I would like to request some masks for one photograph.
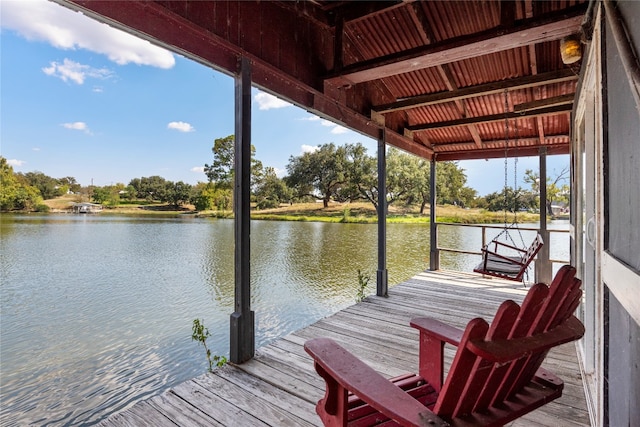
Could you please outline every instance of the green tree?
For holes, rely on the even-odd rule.
[[[191,189],[191,201],[197,210],[201,211],[206,210],[228,210],[231,208],[232,198],[231,190],[217,188],[211,183],[199,183]]]
[[[499,211],[516,212],[528,208],[529,199],[522,197],[522,190],[515,191],[512,187],[506,187],[500,192],[494,192],[484,197],[487,203],[487,209],[490,211]]]
[[[167,181],[163,178],[159,176],[153,176],[149,177],[135,178],[130,181],[129,185],[136,190],[136,198],[148,200],[157,200],[162,201],[164,197],[164,193]]]
[[[166,202],[176,207],[178,207],[185,203],[189,202],[191,194],[192,186],[181,181],[175,182],[167,181],[164,189],[161,201]]]
[[[334,196],[337,200],[342,202],[353,201],[360,199],[367,200],[377,207],[378,188],[377,184],[377,158],[367,155],[367,149],[360,143],[345,145],[346,164],[346,178],[344,183],[337,188]]]
[[[329,202],[342,186],[347,184],[347,160],[345,147],[337,147],[332,143],[320,145],[317,151],[305,153],[299,156],[291,156],[286,167],[289,175],[285,179],[286,183],[296,191],[298,197],[308,196],[322,201],[324,208],[328,207]]]
[[[0,156],[0,210],[5,211],[20,210],[31,211],[41,208],[43,200],[39,191],[36,187],[29,185],[24,176],[14,173],[13,169],[4,157]]]
[[[215,139],[212,149],[214,158],[211,165],[205,163],[204,171],[210,182],[215,184],[218,188],[233,190],[234,174],[235,142],[234,134],[226,137]],[[255,159],[255,146],[251,145],[251,174],[252,184],[259,180],[263,169],[262,164],[259,160]]]
[[[464,186],[459,190],[458,195],[462,207],[476,207],[476,201],[478,197],[477,190],[470,187]]]
[[[287,203],[291,201],[293,193],[286,184],[284,180],[277,177],[275,169],[271,167],[265,167],[260,181],[256,184],[254,192],[256,199],[256,207],[259,209],[265,209],[278,207],[280,203]]]
[[[81,189],[81,185],[78,183],[74,177],[66,176],[68,177],[59,178],[58,181],[60,185],[67,186],[68,190],[74,193],[75,194],[79,193]]]
[[[553,202],[560,201],[568,203],[570,191],[569,185],[565,183],[568,179],[569,171],[568,165],[553,177],[549,176],[547,178],[546,188],[547,192],[546,203],[546,207],[548,215],[553,216],[552,207]],[[525,172],[524,181],[530,185],[533,192],[538,196],[540,192],[540,180],[539,173],[527,168]],[[539,205],[539,197],[538,199],[538,207]]]
[[[412,195],[415,194],[416,185],[424,175],[420,168],[420,159],[416,156],[404,152],[395,148],[389,148],[387,155],[387,201],[388,205],[398,201],[408,201],[412,199]]]
[[[436,196],[438,204],[460,204],[462,200],[460,192],[465,185],[467,178],[464,169],[460,168],[457,162],[447,161],[439,162],[436,167]]]
[[[101,187],[97,187],[97,186],[92,189],[92,198],[93,202],[100,204],[102,204],[109,200],[111,193],[111,189],[107,186]]]
[[[228,137],[215,139],[212,149],[214,158],[211,165],[205,163],[204,171],[210,181],[220,188],[233,189],[234,163],[235,141],[234,135],[226,136]]]
[[[407,203],[411,204],[415,202],[420,203],[420,214],[424,214],[425,208],[430,202],[431,193],[430,182],[430,171],[431,167],[430,163],[427,159],[419,158],[417,160],[417,171],[415,175],[415,179],[411,190],[407,197]]]
[[[61,195],[59,188],[59,183],[57,179],[48,176],[43,173],[38,171],[28,172],[23,175],[29,185],[36,187],[40,192],[43,199],[51,199],[57,197]]]
[[[134,200],[137,196],[137,192],[135,188],[131,185],[127,185],[123,190],[123,193],[121,197],[126,200],[130,201]]]
[[[467,205],[477,197],[477,193],[473,188],[463,186],[467,180],[464,170],[460,168],[456,162],[445,161],[436,164],[436,201],[440,204],[457,204],[463,206]],[[411,177],[411,180],[404,180],[405,184],[400,187],[406,189],[405,197],[408,203],[420,202],[420,214],[424,213],[426,206],[430,201],[431,194],[430,175],[431,165],[429,160],[406,154],[398,157],[398,166],[393,164],[388,169],[392,170],[399,166],[406,177]]]

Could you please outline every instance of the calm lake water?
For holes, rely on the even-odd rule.
[[[191,340],[192,320],[200,317],[213,335],[207,342],[214,354],[227,355],[229,344],[229,317],[233,310],[233,221],[201,218],[136,218],[93,215],[0,215],[0,335],[0,422],[2,426],[42,425],[46,426],[91,425],[149,396],[207,371],[205,351]],[[358,285],[357,269],[367,272],[371,277],[368,293],[375,293],[377,225],[253,221],[251,226],[252,288],[252,309],[256,312],[257,347],[353,304]],[[429,225],[388,224],[388,264],[390,284],[396,284],[428,268]],[[480,230],[461,227],[442,227],[440,234],[440,246],[478,250],[480,246]],[[480,257],[441,254],[442,268],[471,271]],[[568,234],[552,235],[552,258],[568,259]]]

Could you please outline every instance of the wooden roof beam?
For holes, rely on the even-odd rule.
[[[449,161],[472,160],[496,158],[505,158],[505,148],[498,148],[496,149],[478,149],[463,151],[457,151],[435,152],[435,158],[439,161]],[[508,158],[519,157],[534,157],[539,155],[539,145],[536,146],[512,148],[508,149],[506,154]],[[541,145],[547,149],[547,155],[570,154],[570,143],[563,144]]]
[[[530,111],[541,108],[562,105],[568,105],[573,104],[575,94],[571,93],[572,94],[568,94],[550,98],[534,100],[534,101],[518,104],[514,105],[514,112],[521,112]]]
[[[558,13],[546,14],[540,17],[520,20],[511,28],[498,27],[470,35],[458,37],[442,42],[420,47],[351,65],[344,68],[342,72],[336,75],[328,76],[326,80],[334,85],[347,86],[453,62],[548,41],[556,40],[574,33],[580,30],[583,17],[588,5],[586,3],[574,6]]]
[[[375,106],[372,109],[382,114],[402,110],[415,108],[442,103],[451,102],[469,98],[500,93],[504,92],[505,89],[514,90],[522,89],[551,84],[577,80],[578,76],[569,68],[545,73],[478,85],[455,90],[422,95],[404,99],[393,103]]]
[[[455,151],[468,148],[470,146],[475,145],[473,140],[463,142],[458,142],[442,143],[436,144],[432,147],[434,152],[438,153]],[[536,146],[545,145],[545,141],[543,141],[541,145],[539,139],[536,135],[532,137],[522,137],[518,138],[517,143],[519,145],[513,145],[515,139],[509,139],[508,142],[510,145],[508,148],[509,150],[517,148]],[[493,149],[497,146],[503,150],[507,142],[505,139],[499,139],[497,140],[491,140],[483,141],[481,149]],[[569,143],[569,136],[566,132],[562,134],[549,135],[549,136],[545,138],[551,141],[560,138],[566,138],[566,142],[561,144],[563,145]]]
[[[554,115],[562,113],[570,113],[572,109],[572,104],[563,104],[550,107],[547,107],[524,112],[510,112],[506,114],[499,114],[467,118],[448,121],[408,126],[405,128],[413,132],[461,126],[466,126],[470,124],[481,124],[502,121],[506,119],[518,119]]]

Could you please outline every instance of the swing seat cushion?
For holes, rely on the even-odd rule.
[[[482,249],[483,255],[483,261],[473,270],[475,272],[517,281],[522,280],[524,273],[543,245],[542,237],[538,234],[528,249],[521,249],[495,240]],[[522,256],[508,256],[498,253],[498,248],[501,246],[522,253]],[[491,244],[495,245],[493,251],[489,249]]]
[[[486,257],[486,261],[481,262],[476,268],[476,270],[481,270],[490,271],[507,275],[518,275],[522,267],[522,259],[519,257],[506,257],[508,260],[503,257],[496,256],[496,255],[487,251]]]

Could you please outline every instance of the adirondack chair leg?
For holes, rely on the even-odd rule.
[[[445,342],[438,339],[426,333],[420,333],[420,340],[419,363],[419,375],[427,381],[434,389],[436,393],[440,392],[442,386],[444,375],[444,348]]]
[[[348,397],[348,391],[343,387],[329,374],[318,364],[314,363],[316,372],[325,380],[326,386],[326,390],[324,398],[319,401],[316,406],[316,412],[320,417],[325,427],[341,427],[347,425]]]

